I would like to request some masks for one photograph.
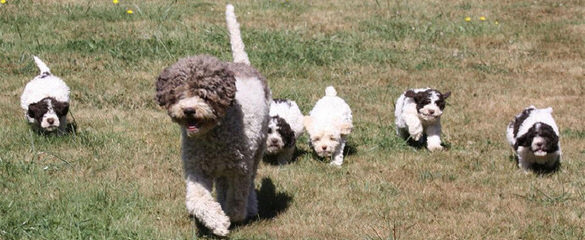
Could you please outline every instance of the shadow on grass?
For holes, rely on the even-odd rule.
[[[261,181],[261,186],[259,190],[255,190],[256,192],[258,203],[258,215],[241,223],[232,223],[230,226],[230,230],[236,227],[243,226],[256,221],[272,219],[288,209],[293,199],[293,198],[290,194],[283,192],[277,192],[276,187],[270,178],[263,178]],[[215,236],[212,232],[193,216],[191,215],[190,217],[197,227],[197,236],[213,239],[222,239],[221,237]]]
[[[426,149],[427,145],[427,137],[428,136],[424,135],[417,141],[416,141],[409,137],[410,138],[406,139],[406,143],[410,146],[418,150],[421,149]],[[451,144],[447,142],[442,142],[441,145],[444,149],[444,150],[448,150],[451,148]]]
[[[273,166],[278,166],[279,164],[277,159],[277,155],[266,155],[265,153],[263,160],[263,162]],[[292,158],[287,164],[291,164],[297,161],[298,157],[304,155],[308,153],[306,150],[298,148],[296,148]]]
[[[543,164],[533,164],[529,169],[537,175],[542,177],[551,175],[559,171],[561,167],[561,163],[562,162],[558,161],[553,164],[555,165],[550,166]],[[517,155],[513,153],[509,155],[509,160],[513,162],[519,167],[518,165],[519,161]]]

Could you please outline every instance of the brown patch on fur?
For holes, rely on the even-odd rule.
[[[162,106],[168,109],[171,105],[177,103],[180,99],[188,97],[197,96],[203,99],[211,106],[218,117],[223,116],[228,107],[231,105],[235,97],[236,89],[234,72],[228,63],[223,62],[213,56],[205,55],[198,55],[200,56],[189,57],[178,60],[176,63],[164,69],[157,79],[156,86],[156,98],[160,106]]]

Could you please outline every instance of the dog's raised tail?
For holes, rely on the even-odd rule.
[[[336,96],[337,94],[337,93],[334,87],[332,86],[328,86],[325,90],[325,95],[328,96]]]
[[[245,46],[242,40],[240,30],[240,26],[236,18],[234,11],[234,6],[230,4],[227,4],[226,9],[226,21],[228,30],[230,37],[231,49],[232,47],[233,62],[238,63],[244,63],[250,65],[249,59],[247,54],[245,51]]]
[[[51,75],[50,70],[46,64],[40,59],[37,56],[33,56],[35,62],[40,71],[40,75]]]

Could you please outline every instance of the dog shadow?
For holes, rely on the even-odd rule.
[[[537,176],[548,176],[553,174],[559,171],[561,167],[561,162],[559,161],[552,166],[548,166],[543,164],[533,164],[531,168],[528,169],[535,173]],[[519,161],[518,163],[519,160],[516,154],[512,153],[509,156],[509,160],[515,164],[518,168]]]
[[[406,140],[405,138],[407,145],[408,145],[418,150],[422,149],[426,149],[427,145],[427,137],[428,136],[424,135],[417,141],[416,141],[410,137],[409,136]],[[451,148],[451,144],[447,142],[442,142],[441,145],[444,149],[444,150],[448,150]]]
[[[269,155],[265,154],[263,158],[263,162],[272,166],[276,166],[281,165],[278,163],[277,156],[278,155]],[[304,155],[308,153],[305,149],[302,149],[297,147],[294,152],[293,155],[292,159],[286,164],[284,165],[292,164],[296,162],[299,157]]]
[[[240,226],[244,226],[253,222],[273,219],[288,209],[294,198],[289,194],[285,192],[277,192],[276,186],[271,179],[266,177],[261,180],[261,185],[260,189],[255,190],[256,192],[258,203],[258,215],[240,223],[231,223],[230,230]],[[199,221],[194,216],[190,216],[191,219],[197,227],[197,236],[201,238],[220,239],[224,239],[215,235]]]
[[[33,130],[36,134],[47,137],[60,136],[71,135],[75,135],[77,132],[77,124],[75,123],[68,122],[64,130],[57,129],[56,131],[49,132],[41,130],[42,129],[35,129]]]

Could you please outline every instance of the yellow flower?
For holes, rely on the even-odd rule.
[[[465,19],[463,19],[467,22],[470,22],[471,21],[471,17],[465,17]]]
[[[131,9],[127,10],[128,15],[129,14],[133,14],[133,10],[129,10]]]
[[[113,0],[113,2],[112,0],[113,4],[118,4],[119,2],[119,0]]]
[[[479,19],[479,20],[484,21],[486,20],[486,17],[485,16],[481,16]]]
[[[6,2],[6,0],[0,0],[0,1],[1,4],[5,4]]]
[[[499,25],[499,22],[497,21],[494,22],[495,25]]]

